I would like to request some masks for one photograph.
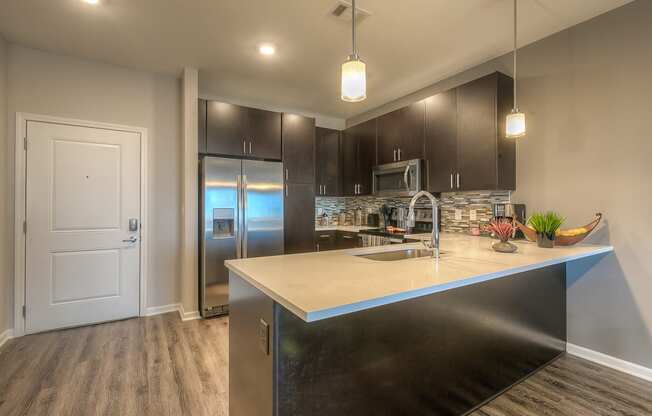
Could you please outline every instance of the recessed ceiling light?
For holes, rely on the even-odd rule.
[[[88,4],[96,5],[99,4],[100,0],[81,0],[84,2]]]
[[[269,44],[262,44],[264,45],[260,45],[258,49],[260,54],[268,56],[271,55],[275,54],[275,48],[273,45]]]

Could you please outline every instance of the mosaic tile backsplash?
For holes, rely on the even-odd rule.
[[[471,227],[482,226],[490,221],[492,214],[492,203],[510,202],[510,191],[474,191],[472,192],[454,192],[441,194],[441,213],[442,231],[466,233]],[[359,206],[365,215],[369,213],[378,213],[379,208],[384,204],[397,208],[408,208],[410,198],[384,198],[369,196],[359,197],[317,197],[315,217],[316,224],[324,212],[329,217],[329,224],[338,225],[338,217],[341,212],[346,212],[346,225],[353,224],[355,211]],[[429,207],[428,203],[418,203],[417,207]]]

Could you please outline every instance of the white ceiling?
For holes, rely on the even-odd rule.
[[[350,26],[328,15],[338,0],[103,0],[99,6],[91,6],[79,0],[0,0],[0,32],[9,41],[50,51],[163,73],[178,74],[183,66],[199,68],[202,94],[259,104],[263,106],[289,108],[341,118],[352,117],[509,51],[512,43],[512,0],[358,0],[358,6],[373,14],[359,24],[359,54],[367,62],[368,100],[355,104],[341,102],[339,98],[339,73],[341,63],[350,52]],[[519,44],[526,44],[625,4],[631,0],[519,0]],[[273,42],[277,47],[278,53],[270,59],[259,55],[256,46],[262,42]]]

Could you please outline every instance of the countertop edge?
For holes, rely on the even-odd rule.
[[[457,281],[404,292],[396,294],[367,300],[360,302],[314,311],[306,311],[295,305],[277,293],[262,285],[258,281],[227,261],[225,264],[228,269],[244,279],[259,290],[306,322],[313,322],[334,317],[377,307],[458,288],[532,270],[589,257],[614,252],[613,246],[598,246],[592,252],[570,255],[491,273],[483,274]]]

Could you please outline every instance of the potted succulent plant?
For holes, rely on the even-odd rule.
[[[514,224],[508,220],[504,219],[499,219],[501,220],[494,219],[486,226],[486,230],[496,236],[501,241],[492,244],[492,248],[497,252],[512,253],[517,250],[518,247],[508,241],[513,235],[515,230]]]
[[[537,243],[539,247],[546,248],[551,248],[554,246],[555,236],[557,231],[565,220],[555,212],[550,211],[546,213],[535,213],[527,220],[527,225],[537,232]]]

